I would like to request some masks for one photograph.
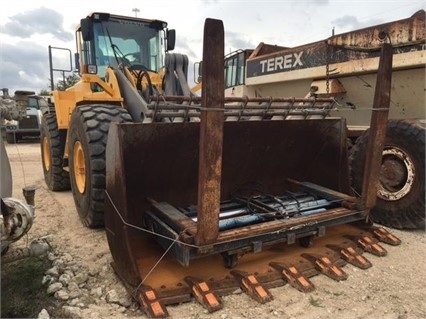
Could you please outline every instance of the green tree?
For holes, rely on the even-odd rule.
[[[80,79],[79,76],[74,73],[73,74],[66,76],[64,80],[59,80],[56,84],[55,88],[57,89],[55,90],[63,91],[77,83],[79,80]]]
[[[45,89],[41,89],[43,90],[40,90],[39,95],[42,96],[50,96],[49,90]]]

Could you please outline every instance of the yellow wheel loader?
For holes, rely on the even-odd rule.
[[[102,13],[93,13],[82,21],[76,32],[78,54],[77,59],[81,80],[74,86],[64,91],[53,91],[53,98],[55,105],[55,112],[44,117],[41,132],[41,146],[44,174],[46,183],[51,190],[58,191],[72,189],[77,209],[82,221],[86,226],[95,227],[103,226],[105,175],[105,150],[110,122],[142,122],[147,109],[146,95],[154,89],[157,94],[162,92],[166,84],[170,93],[182,92],[181,83],[185,65],[183,58],[176,62],[181,56],[171,55],[167,56],[169,74],[164,73],[164,54],[174,47],[174,30],[167,30],[165,22],[154,20],[134,19]],[[179,70],[179,75],[174,75]]]
[[[361,197],[354,196],[350,189],[345,119],[327,117],[335,102],[334,98],[273,98],[224,98],[224,32],[222,20],[207,19],[204,27],[202,96],[192,95],[186,81],[187,57],[166,52],[173,48],[175,32],[167,29],[165,22],[98,13],[94,13],[81,21],[77,34],[81,81],[64,92],[53,91],[56,115],[46,116],[43,133],[42,153],[46,182],[52,190],[72,189],[78,213],[86,226],[97,227],[104,223],[115,270],[149,317],[167,317],[166,305],[195,299],[212,312],[225,306],[220,296],[240,288],[258,302],[269,302],[273,297],[268,288],[287,284],[307,293],[315,288],[308,277],[321,273],[337,280],[345,280],[348,276],[340,267],[348,263],[364,269],[371,266],[363,251],[383,256],[387,253],[378,241],[398,246],[400,241],[384,229],[375,227],[369,219],[369,211],[375,205],[379,169],[388,110],[392,57],[390,44],[383,45],[374,105],[378,111],[374,113],[365,161],[366,166]]]

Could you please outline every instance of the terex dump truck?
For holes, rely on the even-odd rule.
[[[425,11],[421,10],[409,18],[333,36],[325,40],[292,48],[283,47],[261,43],[255,50],[240,50],[226,57],[225,62],[226,96],[273,97],[303,96],[332,97],[336,100],[335,108],[328,116],[345,117],[348,125],[348,137],[354,145],[351,149],[351,176],[353,189],[359,193],[361,189],[364,164],[365,149],[372,110],[372,103],[375,87],[381,43],[387,39],[392,45],[394,54],[391,95],[391,103],[386,142],[383,152],[377,203],[372,212],[373,221],[395,228],[425,228],[425,80],[426,50]]]
[[[336,102],[331,98],[224,98],[223,58],[224,36],[222,20],[206,19],[203,52],[203,90],[201,98],[191,94],[186,81],[187,57],[166,52],[173,48],[174,32],[166,29],[166,22],[95,13],[80,21],[77,34],[81,81],[64,92],[53,91],[56,113],[44,116],[42,155],[46,182],[52,190],[72,189],[78,213],[86,226],[97,227],[104,223],[115,270],[150,317],[167,317],[165,305],[187,301],[194,297],[211,312],[224,306],[220,296],[240,287],[260,303],[273,299],[267,287],[289,284],[302,291],[311,291],[314,287],[307,277],[321,273],[337,280],[344,280],[348,275],[339,267],[348,262],[364,269],[372,265],[361,253],[367,251],[382,256],[387,253],[378,240],[397,245],[400,241],[382,228],[373,227],[368,213],[375,203],[377,179],[385,133],[390,89],[392,54],[390,44],[383,45],[374,105],[380,112],[374,113],[365,161],[366,167],[361,198],[350,190],[345,119],[341,118],[325,118]],[[285,121],[287,117],[309,113],[313,120]],[[295,242],[307,248],[301,253]]]

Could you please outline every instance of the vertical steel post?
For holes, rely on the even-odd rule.
[[[365,168],[364,170],[362,192],[362,200],[368,210],[375,206],[377,195],[380,170],[382,159],[382,154],[385,141],[390,101],[391,87],[392,69],[393,49],[391,44],[386,43],[382,46],[377,76],[373,108],[370,125],[369,139],[366,150]]]
[[[204,27],[203,52],[202,87],[202,106],[200,128],[199,163],[198,190],[198,217],[197,226],[196,243],[200,245],[214,243],[217,239],[219,231],[220,189],[221,184],[222,162],[223,132],[224,114],[222,110],[224,106],[224,32],[222,20],[206,19]]]
[[[52,53],[52,48],[49,44],[48,49],[49,62],[50,80],[50,88],[52,92],[55,88],[54,86],[53,71]]]

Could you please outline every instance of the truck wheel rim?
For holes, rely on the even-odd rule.
[[[380,181],[378,189],[378,197],[384,200],[391,201],[396,201],[406,196],[411,190],[413,186],[415,175],[415,167],[413,162],[409,156],[405,152],[397,148],[394,147],[390,148],[385,148],[383,152],[383,158],[380,173]]]
[[[47,138],[48,137],[44,137],[42,142],[43,154],[43,161],[44,167],[46,171],[50,171],[51,166],[50,155],[50,149],[49,142]]]
[[[82,194],[85,190],[86,180],[86,176],[85,157],[82,145],[80,141],[76,141],[74,145],[73,158],[74,177],[78,191]]]

